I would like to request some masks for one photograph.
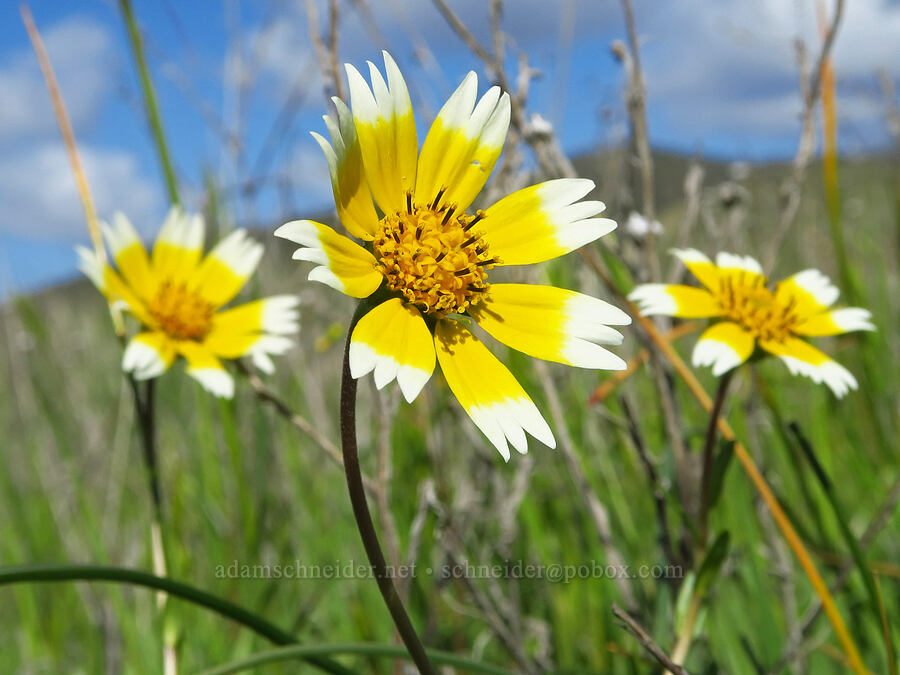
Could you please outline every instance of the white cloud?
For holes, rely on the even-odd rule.
[[[794,42],[798,36],[806,42],[810,66],[818,53],[820,41],[815,4],[765,0],[756,4],[734,0],[713,4],[697,0],[659,6],[639,6],[650,106],[655,106],[668,126],[698,140],[712,134],[744,136],[744,141],[797,133],[801,109]],[[871,100],[850,85],[871,80],[880,68],[889,68],[895,78],[899,76],[896,37],[900,32],[900,6],[877,0],[857,0],[847,5],[834,48],[834,62],[838,88],[838,113],[841,120],[859,126],[884,130],[883,113]]]
[[[112,38],[101,25],[88,19],[69,18],[43,31],[42,36],[57,76],[68,111],[76,130],[84,127],[93,119],[100,105],[109,92],[113,79],[110,66],[114,63]],[[30,47],[18,51],[0,65],[0,90],[3,100],[0,110],[0,143],[56,132],[56,124],[49,97],[34,54]]]
[[[22,47],[0,63],[0,85],[3,101],[0,109],[0,232],[15,236],[66,242],[84,240],[86,230],[83,212],[69,161],[59,132],[49,96],[34,54],[30,47]],[[108,218],[114,210],[124,210],[144,233],[156,231],[161,213],[161,199],[156,180],[150,181],[141,172],[135,156],[125,149],[100,148],[88,142],[90,126],[111,96],[116,64],[114,40],[106,28],[93,20],[71,17],[42,29],[42,36],[58,79],[69,115],[80,141],[79,149],[99,215]]]
[[[0,231],[21,235],[71,241],[83,240],[86,226],[81,205],[69,161],[61,142],[34,143],[25,151],[0,155],[0,201],[3,205],[0,215]],[[125,151],[81,146],[80,151],[99,216],[108,219],[116,209],[124,211],[139,230],[149,234],[158,229],[162,212],[161,196],[155,184],[141,174],[135,158]]]

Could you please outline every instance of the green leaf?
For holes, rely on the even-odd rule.
[[[848,520],[838,499],[833,485],[824,468],[818,460],[813,447],[796,422],[790,422],[788,426],[808,462],[821,486],[837,522],[842,535],[851,553],[852,558],[862,577],[873,613],[876,618],[881,616],[879,596],[872,573],[868,565],[863,551],[849,526]]]
[[[718,574],[727,555],[730,545],[730,536],[727,531],[723,531],[717,537],[704,558],[697,575],[695,593],[700,596],[704,595]]]
[[[726,473],[733,457],[734,440],[722,440],[719,445],[719,450],[714,459],[709,478],[709,507],[711,511],[721,495],[722,490]]]

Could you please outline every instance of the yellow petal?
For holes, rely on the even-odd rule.
[[[173,206],[170,210],[158,235],[152,253],[152,262],[154,274],[160,283],[168,279],[178,282],[187,280],[194,271],[202,253],[204,229],[202,216],[197,214],[192,216],[186,214],[177,206]]]
[[[643,315],[650,315],[659,314],[687,318],[705,318],[721,316],[725,313],[713,295],[703,289],[682,285],[656,284],[643,284],[634,288],[627,298],[637,303]]]
[[[396,378],[406,400],[412,402],[432,375],[435,363],[435,352],[431,334],[418,310],[405,304],[397,297],[379,305],[367,313],[357,324],[352,335],[349,353],[349,361],[352,377],[359,378],[373,371],[376,385],[380,389]]]
[[[272,372],[274,367],[269,356],[282,354],[293,346],[293,341],[286,336],[297,332],[299,315],[297,309],[299,302],[297,296],[274,296],[238,306],[215,315],[212,329],[203,342],[204,346],[217,356],[231,359],[250,355],[255,363],[264,372]]]
[[[289,335],[297,332],[299,316],[298,310],[299,300],[296,296],[289,295],[273,296],[243,304],[214,314],[211,335],[218,332],[227,333],[250,333],[263,332],[278,335]]]
[[[717,377],[746,361],[753,352],[755,344],[755,337],[734,322],[724,321],[715,324],[707,329],[701,336],[696,345],[693,354],[693,365],[697,367],[712,366],[713,375]]]
[[[807,269],[791,276],[778,283],[775,290],[775,298],[785,305],[789,304],[793,306],[795,315],[799,317],[808,317],[822,312],[833,304],[839,296],[839,291],[824,274],[814,269]]]
[[[792,330],[797,334],[810,337],[827,336],[836,335],[854,331],[874,331],[875,327],[871,322],[871,312],[861,308],[841,308],[812,316],[795,326]]]
[[[781,341],[767,340],[760,340],[759,344],[761,348],[778,357],[785,363],[792,374],[803,374],[817,383],[825,383],[834,393],[839,398],[843,397],[850,389],[857,389],[857,382],[851,373],[842,366],[814,347],[801,339],[791,337]]]
[[[341,222],[353,236],[370,241],[377,230],[379,220],[375,210],[365,173],[358,139],[352,115],[347,107],[341,99],[334,97],[333,101],[339,114],[337,124],[328,115],[324,118],[332,140],[332,145],[320,135],[313,132],[312,135],[319,144],[325,154],[329,169],[337,212]]]
[[[509,443],[520,453],[528,452],[525,431],[549,447],[555,447],[555,440],[551,430],[530,398],[507,368],[489,352],[475,336],[458,322],[444,319],[437,322],[435,333],[435,344],[438,361],[450,388],[465,411],[506,460],[510,457]]]
[[[549,181],[514,192],[487,209],[481,224],[492,255],[499,258],[503,265],[514,265],[536,263],[557,257],[580,247],[615,229],[616,223],[610,219],[594,217],[606,209],[600,201],[578,201],[594,188],[593,181],[585,179],[559,179]]]
[[[245,230],[241,229],[233,232],[217,244],[215,248],[207,254],[193,276],[192,285],[203,298],[216,308],[225,305],[237,295],[255,271],[263,255],[264,247],[249,236]]]
[[[200,383],[204,388],[215,396],[222,398],[232,398],[234,391],[234,382],[232,377],[224,368],[220,361],[207,347],[192,341],[180,341],[175,348],[186,360],[188,365],[186,372]]]
[[[455,203],[460,213],[469,206],[486,182],[502,150],[510,120],[510,103],[508,94],[502,94],[499,87],[492,87],[475,106],[477,79],[475,72],[470,72],[442,108],[433,123],[424,143],[419,160],[416,195],[420,202],[432,202],[441,189],[446,188],[441,201],[446,204]]]
[[[407,87],[399,70],[387,51],[383,52],[387,83],[375,65],[369,62],[371,90],[360,73],[351,65],[346,64],[351,100],[351,105],[367,180],[377,203],[384,213],[392,213],[405,209],[407,191],[415,190],[418,145],[412,107]]]
[[[104,236],[116,266],[121,274],[130,286],[141,299],[148,301],[155,295],[157,287],[157,281],[151,270],[149,258],[143,244],[131,223],[123,214],[118,212],[114,214],[112,226],[102,225]]]
[[[719,290],[720,275],[717,266],[705,255],[701,252],[695,249],[672,249],[671,253],[681,260],[692,274],[707,288],[715,292]]]
[[[485,299],[468,312],[481,327],[496,339],[531,356],[579,367],[619,370],[627,367],[623,360],[598,344],[621,344],[623,335],[608,325],[630,325],[631,318],[621,310],[603,301],[575,292],[554,287],[524,284],[491,284]]]
[[[143,332],[136,335],[129,342],[123,354],[122,361],[122,367],[125,372],[131,373],[136,380],[145,380],[157,377],[165,372],[171,365],[175,357],[175,345],[164,332]]]
[[[276,230],[274,235],[289,240],[306,247],[296,250],[292,258],[313,262],[319,264],[310,273],[308,278],[325,284],[350,296],[359,298],[368,297],[382,284],[383,276],[376,268],[377,263],[373,255],[361,246],[336,232],[328,226],[313,221],[304,220],[289,222]]]
[[[105,296],[109,302],[124,302],[128,310],[143,324],[151,328],[157,328],[157,323],[149,313],[144,302],[109,265],[101,262],[94,251],[78,246],[76,250],[79,256],[79,268]]]

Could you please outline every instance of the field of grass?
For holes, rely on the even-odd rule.
[[[369,377],[360,382],[358,429],[363,470],[386,490],[384,501],[371,499],[389,558],[415,564],[416,574],[400,587],[425,644],[519,672],[653,673],[658,667],[612,615],[613,602],[627,610],[670,653],[687,612],[684,588],[702,561],[691,559],[692,504],[678,496],[673,456],[650,371],[644,364],[599,405],[589,403],[592,392],[612,374],[539,363],[492,344],[545,414],[562,447],[552,451],[532,441],[530,452],[505,463],[467,419],[438,374],[412,406],[401,401],[395,385],[377,393]],[[860,291],[855,303],[871,309],[879,332],[816,341],[855,374],[861,387],[842,400],[771,359],[739,370],[723,412],[756,460],[829,586],[850,563],[849,581],[833,595],[871,673],[889,673],[887,642],[900,638],[900,519],[888,505],[900,473],[897,459],[900,293],[895,168],[886,160],[873,158],[841,162],[842,212],[848,255]],[[234,401],[215,401],[176,367],[157,382],[158,446],[169,576],[241,605],[292,634],[303,644],[396,640],[373,579],[347,578],[347,566],[366,562],[340,470],[314,441],[260,400],[240,374]],[[2,308],[0,387],[0,560],[4,566],[78,561],[152,570],[149,532],[153,514],[128,385],[119,368],[121,351],[104,302],[86,280],[7,302]],[[175,636],[179,669],[191,673],[271,648],[267,641],[213,613],[172,598],[161,614],[154,591],[105,582],[0,586],[0,672],[161,672],[165,631]],[[690,673],[772,673],[817,597],[739,463],[731,461],[709,523],[712,537],[727,532],[730,542],[721,567],[711,578],[686,664]],[[264,382],[333,444],[338,442],[338,392],[343,341],[354,303],[305,279],[309,266],[290,262],[290,248],[262,231],[267,253],[250,295],[295,292],[303,298],[299,343]],[[725,167],[708,165],[698,224],[682,229],[686,206],[681,189],[687,161],[659,154],[657,180],[666,230],[657,246],[666,279],[677,263],[663,252],[674,244],[767,257],[780,205],[779,190],[786,166],[751,167],[747,176],[730,182]],[[796,223],[774,259],[773,278],[816,266],[838,281],[818,165],[812,165]],[[787,425],[793,421],[802,431],[831,481],[830,489],[856,539],[882,514],[877,534],[862,542],[867,563],[877,574],[887,630],[872,605],[824,490]],[[807,630],[796,657],[778,673],[847,673],[842,650],[825,616]],[[541,280],[610,299],[610,293],[576,253],[531,270],[509,272],[518,279]],[[670,375],[688,469],[696,473],[709,418],[675,374]],[[607,153],[576,162],[617,216],[621,158]],[[301,566],[309,576],[335,565],[334,578],[240,578],[244,566]],[[389,658],[337,657],[357,672],[398,672]],[[528,578],[527,565],[561,565],[562,574],[589,574],[583,579]],[[618,560],[636,573],[642,565],[657,570],[645,578],[611,578],[602,569]],[[642,260],[635,242],[621,234],[605,238],[625,260]],[[631,326],[618,352],[630,359],[641,349],[640,328]],[[727,182],[743,195],[737,205],[723,206],[719,187]],[[476,571],[465,578],[446,578],[447,566],[468,562]],[[290,662],[257,670],[272,673],[313,670]],[[679,338],[676,349],[688,359],[695,335]],[[507,565],[507,573],[479,574],[482,565]],[[697,371],[708,392],[715,391],[712,376]],[[672,543],[663,544],[660,508]]]

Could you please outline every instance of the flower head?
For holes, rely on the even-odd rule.
[[[752,355],[756,347],[780,358],[792,373],[805,375],[817,383],[824,382],[839,398],[858,385],[850,372],[801,338],[835,335],[858,330],[874,330],[869,311],[859,308],[827,309],[837,300],[839,292],[826,276],[814,269],[804,270],[770,287],[758,262],[751,257],[719,252],[715,263],[695,249],[677,250],[673,251],[705,288],[680,285],[646,284],[636,287],[629,297],[639,304],[644,314],[662,314],[686,318],[723,318],[702,333],[693,353],[694,366],[712,366],[714,375],[718,376],[741,364]]]
[[[627,325],[631,319],[618,308],[588,296],[549,286],[489,282],[491,270],[499,266],[538,263],[567,253],[615,229],[614,221],[595,217],[606,208],[599,201],[579,201],[595,187],[592,181],[575,179],[553,180],[514,192],[483,211],[469,212],[469,207],[486,182],[502,150],[510,119],[510,98],[494,86],[477,101],[477,76],[470,72],[438,114],[419,153],[413,112],[405,82],[392,58],[384,52],[386,80],[370,62],[372,89],[354,67],[347,66],[353,112],[336,97],[337,121],[325,117],[332,143],[314,133],[327,158],[338,216],[347,231],[366,245],[362,246],[325,225],[307,220],[287,223],[275,233],[302,246],[293,257],[318,264],[308,276],[356,298],[367,298],[378,293],[352,333],[349,357],[352,376],[358,378],[372,371],[378,388],[396,379],[407,401],[414,400],[432,374],[437,359],[452,391],[473,421],[508,460],[510,442],[519,453],[528,451],[525,431],[552,448],[556,445],[552,432],[523,388],[470,330],[473,321],[493,337],[531,356],[582,367],[621,369],[625,362],[598,344],[619,344],[624,337],[608,325]]]
[[[188,216],[176,207],[169,212],[149,257],[130,221],[122,214],[116,214],[112,226],[103,225],[105,240],[111,251],[117,270],[101,261],[94,252],[79,247],[80,268],[111,302],[119,303],[140,322],[142,330],[130,340],[123,355],[122,368],[140,380],[154,378],[165,372],[179,354],[187,360],[187,372],[215,396],[231,398],[235,384],[219,360],[251,356],[255,364],[268,373],[274,369],[269,355],[284,353],[293,343],[287,336],[298,330],[297,298],[293,296],[275,296],[222,310],[239,292],[255,270],[263,254],[263,246],[249,238],[244,230],[236,230],[203,257],[204,224],[201,215]]]

